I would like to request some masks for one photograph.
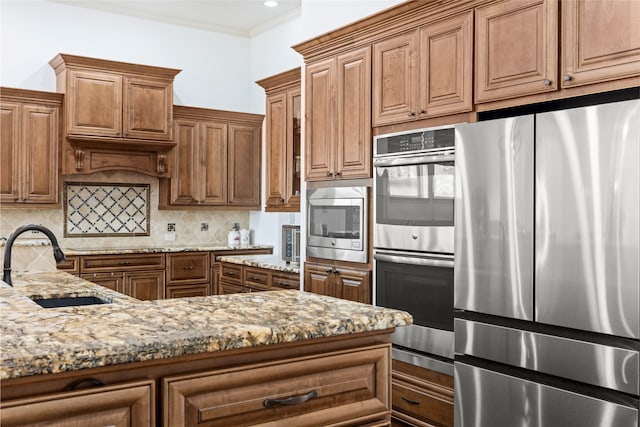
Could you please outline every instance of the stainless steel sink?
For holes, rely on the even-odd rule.
[[[93,296],[81,296],[77,297],[48,298],[44,299],[31,299],[36,303],[45,308],[69,307],[76,306],[80,306],[102,304],[108,304],[112,302],[110,301]]]

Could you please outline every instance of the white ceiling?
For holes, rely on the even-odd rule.
[[[299,15],[301,6],[301,0],[278,0],[279,6],[271,8],[263,6],[264,0],[131,0],[127,1],[115,0],[49,0],[49,1],[145,19],[235,35],[249,37],[267,30]]]

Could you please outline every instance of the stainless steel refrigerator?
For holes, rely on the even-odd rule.
[[[465,427],[638,427],[640,368],[640,284],[639,265],[640,217],[640,99],[456,126],[455,265],[455,426]]]

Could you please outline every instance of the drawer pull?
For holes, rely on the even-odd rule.
[[[79,386],[83,384],[85,384],[95,386],[105,386],[106,384],[99,380],[94,378],[85,378],[74,381],[63,388],[63,391],[70,391],[74,390]]]
[[[131,265],[131,262],[130,261],[122,261],[117,264],[123,266],[127,266]]]
[[[294,396],[286,398],[278,399],[266,399],[264,402],[264,406],[268,408],[284,405],[288,406],[301,404],[307,401],[318,397],[318,393],[317,390],[313,390],[308,393],[302,395]]]
[[[183,269],[186,270],[191,270],[195,267],[192,265],[188,265],[190,266],[184,266]]]
[[[408,398],[404,396],[401,396],[402,400],[403,400],[408,403],[414,405],[419,405],[420,403],[419,401]]]

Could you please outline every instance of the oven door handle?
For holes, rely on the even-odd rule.
[[[442,258],[422,257],[413,257],[398,255],[392,255],[384,253],[374,253],[374,259],[381,261],[422,266],[453,268],[454,266],[454,261],[452,256],[442,256]]]
[[[374,160],[374,166],[378,167],[401,166],[405,165],[428,164],[432,163],[453,162],[456,156],[452,152],[442,154],[405,157],[393,158],[383,158]]]

